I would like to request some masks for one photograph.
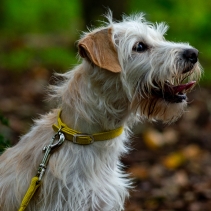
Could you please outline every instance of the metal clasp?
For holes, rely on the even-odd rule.
[[[37,175],[39,178],[39,180],[40,182],[44,174],[47,167],[48,162],[51,154],[52,149],[53,149],[60,146],[64,142],[65,138],[64,134],[62,132],[58,131],[52,138],[50,144],[44,147],[43,150],[45,153],[41,163],[40,164],[38,170]],[[54,142],[57,138],[58,140],[55,144]]]
[[[87,137],[88,139],[88,137],[92,140],[88,143],[86,144],[92,144],[94,141],[94,137],[92,135],[88,134],[74,134],[73,137],[73,143],[78,144],[82,144],[79,142],[77,142],[77,138],[80,137]]]

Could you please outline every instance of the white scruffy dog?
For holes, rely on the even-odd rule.
[[[201,74],[201,69],[198,60],[198,50],[185,43],[174,43],[165,40],[163,36],[168,28],[164,23],[154,24],[145,21],[142,13],[128,17],[124,17],[121,22],[113,22],[111,15],[107,15],[108,23],[104,26],[84,34],[78,43],[79,55],[83,58],[82,63],[70,71],[62,75],[64,80],[56,86],[52,86],[50,96],[58,102],[58,109],[53,110],[36,121],[30,132],[23,136],[17,145],[7,150],[0,158],[0,211],[17,211],[29,186],[31,178],[35,176],[43,157],[42,148],[47,145],[56,132],[52,128],[52,124],[57,124],[58,111],[61,110],[61,119],[69,128],[79,131],[84,134],[94,134],[108,131],[123,127],[124,131],[112,140],[97,141],[90,135],[93,143],[89,145],[76,144],[78,136],[72,141],[67,138],[61,146],[52,153],[40,186],[26,208],[27,211],[117,211],[124,210],[124,202],[128,194],[128,189],[131,185],[130,181],[122,171],[122,165],[120,161],[120,156],[127,152],[128,133],[129,129],[135,122],[147,119],[151,121],[160,120],[166,123],[170,123],[178,119],[182,114],[187,105],[186,93],[194,87]]]

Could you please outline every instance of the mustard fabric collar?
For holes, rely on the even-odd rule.
[[[56,132],[61,131],[64,135],[66,140],[72,141],[73,143],[81,145],[85,145],[92,144],[93,142],[109,140],[117,137],[122,134],[123,130],[123,127],[122,127],[112,130],[100,133],[90,134],[85,134],[78,131],[74,130],[70,128],[64,123],[62,122],[61,117],[61,111],[60,109],[57,120],[57,124],[53,124],[52,126],[54,131]]]

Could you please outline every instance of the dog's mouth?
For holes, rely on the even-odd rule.
[[[180,103],[187,100],[187,98],[186,94],[191,91],[196,83],[196,81],[192,81],[184,84],[176,85],[171,84],[169,81],[165,81],[164,85],[163,85],[162,89],[153,89],[152,92],[154,96],[161,98],[168,102],[173,103]]]

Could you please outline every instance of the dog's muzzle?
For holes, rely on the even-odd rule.
[[[171,84],[167,81],[166,81],[162,90],[160,89],[156,90],[155,88],[153,91],[153,95],[155,95],[157,97],[162,98],[166,101],[172,103],[180,103],[186,100],[187,98],[186,93],[190,90],[191,90],[194,85],[195,85],[196,81],[192,81],[185,84],[177,85],[175,86]]]
[[[196,83],[196,81],[190,81],[186,83],[182,83],[187,77],[193,73],[194,66],[198,61],[198,50],[194,48],[190,48],[183,51],[182,56],[183,61],[184,59],[185,66],[182,70],[181,72],[182,74],[180,75],[176,85],[168,80],[165,81],[164,85],[160,85],[160,84],[155,82],[155,86],[159,87],[158,88],[152,90],[152,94],[157,97],[163,99],[168,102],[173,103],[180,103],[187,100],[187,98],[186,93],[190,91],[194,86]]]

